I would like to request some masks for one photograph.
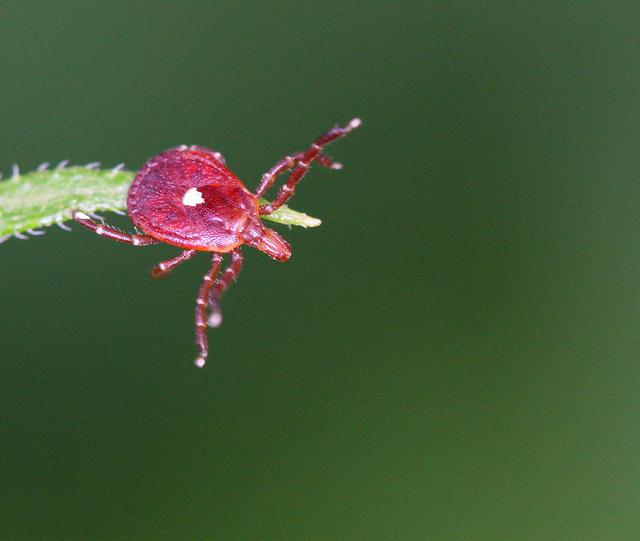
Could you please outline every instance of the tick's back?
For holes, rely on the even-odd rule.
[[[180,147],[160,154],[148,162],[136,177],[129,191],[127,207],[130,216],[135,225],[149,235],[179,247],[207,251],[228,252],[243,242],[239,236],[249,217],[257,215],[258,207],[257,198],[247,190],[232,172],[228,170],[215,152],[199,147]]]

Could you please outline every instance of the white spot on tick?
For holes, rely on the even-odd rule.
[[[104,232],[104,230],[102,226],[97,226],[95,231],[98,235],[102,235]]]
[[[204,203],[204,200],[201,193],[197,188],[193,187],[186,191],[182,199],[182,203],[186,206],[195,206]]]
[[[195,361],[194,363],[197,367],[201,368],[204,367],[205,363],[206,363],[206,359],[202,357],[198,357]]]

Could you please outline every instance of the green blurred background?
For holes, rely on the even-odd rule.
[[[165,148],[184,143],[205,145],[223,151],[232,169],[253,189],[269,166],[332,126],[360,115],[364,126],[328,150],[345,168],[340,173],[315,168],[299,187],[293,206],[325,220],[316,230],[277,228],[293,245],[294,257],[283,265],[247,248],[244,272],[223,300],[224,326],[209,333],[212,351],[207,369],[194,369],[193,316],[195,295],[209,258],[197,257],[162,282],[148,279],[149,268],[178,251],[167,245],[138,249],[109,242],[75,226],[72,234],[52,227],[42,239],[8,241],[0,247],[0,540],[274,539],[335,540],[619,540],[640,538],[639,187],[640,171],[640,8],[637,3],[561,2],[323,2],[5,2],[0,7],[0,168],[6,175],[15,161],[26,171],[45,161],[124,163],[133,170]]]

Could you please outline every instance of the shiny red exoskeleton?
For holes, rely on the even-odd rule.
[[[345,127],[335,127],[321,136],[305,150],[285,157],[264,175],[255,194],[251,193],[237,177],[226,167],[224,159],[220,153],[198,146],[183,146],[169,150],[153,158],[139,171],[128,192],[127,211],[132,221],[144,234],[127,234],[105,225],[98,224],[82,211],[74,213],[74,220],[100,235],[120,242],[140,246],[163,242],[182,248],[183,252],[175,258],[160,263],[150,273],[155,277],[161,277],[200,251],[212,252],[212,264],[205,275],[196,300],[196,341],[200,352],[195,362],[200,367],[205,364],[208,352],[206,325],[217,327],[222,320],[219,304],[219,297],[240,272],[243,259],[239,248],[244,244],[254,247],[278,261],[286,261],[291,255],[291,247],[279,234],[264,225],[259,216],[269,214],[287,202],[293,194],[297,183],[301,180],[314,161],[328,168],[340,169],[341,165],[322,153],[323,147],[346,134],[361,124],[360,119],[355,118]],[[264,195],[279,175],[291,170],[286,183],[281,186],[273,202],[261,205],[258,198]],[[220,274],[223,253],[230,253],[232,263]]]

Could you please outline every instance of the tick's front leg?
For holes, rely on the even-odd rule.
[[[312,162],[322,155],[323,147],[335,140],[347,134],[352,130],[360,126],[361,122],[360,118],[354,118],[344,127],[336,127],[331,129],[321,136],[305,151],[297,157],[296,164],[286,183],[280,187],[275,199],[270,203],[261,206],[258,212],[262,215],[269,214],[278,209],[290,199],[294,192],[297,184],[303,177],[310,167]],[[264,178],[258,191],[258,195],[263,186],[269,187],[273,183],[274,175],[269,178]],[[276,170],[278,174],[286,170],[286,166],[285,159],[274,167],[272,171]],[[322,161],[326,161],[326,158],[321,158]]]
[[[261,182],[255,194],[258,197],[262,197],[274,183],[278,176],[291,169],[301,160],[304,155],[304,152],[299,152],[290,156],[286,156],[266,173],[262,177]],[[314,160],[323,166],[330,169],[338,170],[343,167],[341,163],[335,162],[329,157],[323,154],[318,154]]]

